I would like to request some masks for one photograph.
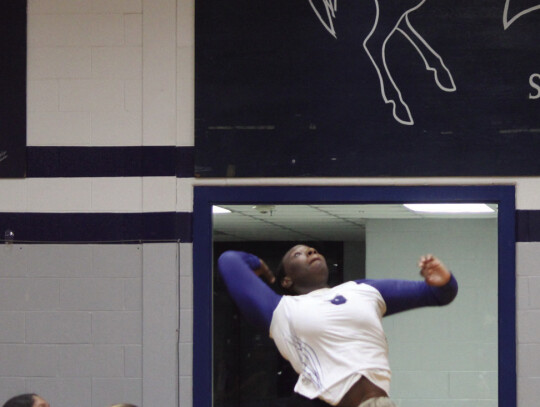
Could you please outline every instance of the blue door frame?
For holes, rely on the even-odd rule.
[[[193,250],[194,310],[193,391],[193,405],[199,407],[212,407],[212,205],[231,204],[353,204],[434,203],[438,202],[457,203],[480,202],[498,204],[498,357],[498,396],[499,407],[517,407],[516,380],[516,300],[515,289],[516,285],[515,270],[515,186],[391,186],[355,187],[351,186],[339,187],[317,186],[225,187],[202,187],[194,187]]]

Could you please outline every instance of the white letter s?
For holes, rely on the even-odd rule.
[[[529,79],[530,86],[536,89],[536,93],[534,96],[531,92],[529,95],[529,99],[539,99],[540,97],[540,82],[539,83],[535,82],[535,79],[538,79],[540,81],[540,74],[538,73],[532,73]]]

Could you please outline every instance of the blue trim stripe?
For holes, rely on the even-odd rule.
[[[162,176],[194,177],[194,147],[158,146],[138,146],[118,147],[27,147],[27,177],[34,178],[67,177],[129,177]]]
[[[183,242],[192,242],[192,214],[185,212],[178,213],[170,212],[161,213],[0,213],[0,241],[6,229],[16,232],[16,241],[41,242],[80,242],[103,241],[109,242],[124,241],[179,240]],[[540,242],[540,210],[517,210],[515,224],[517,242]]]
[[[4,240],[6,231],[12,231],[14,235],[14,242],[30,243],[143,243],[161,241],[169,241],[192,242],[192,214],[187,212],[162,212],[160,213],[0,213],[0,241]]]
[[[516,213],[516,241],[521,242],[540,242],[540,210],[517,210]]]

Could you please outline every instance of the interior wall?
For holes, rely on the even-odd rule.
[[[431,253],[437,256],[452,270],[459,284],[458,297],[447,307],[415,310],[391,316],[383,320],[390,348],[390,360],[393,373],[391,395],[402,407],[454,406],[471,407],[475,406],[494,407],[498,406],[497,372],[498,368],[497,343],[497,322],[498,318],[497,295],[497,219],[471,219],[381,220],[368,220],[366,230],[366,266],[368,278],[393,278],[419,280],[417,261],[421,255]]]
[[[191,0],[28,0],[28,146],[118,146],[163,145],[193,146],[194,31],[193,22],[195,2]],[[518,210],[540,210],[540,177],[456,178],[391,178],[198,180],[173,177],[70,177],[55,178],[0,179],[0,213],[127,213],[181,211],[191,212],[193,208],[193,184],[204,185],[471,185],[516,184],[516,202]],[[25,313],[45,313],[51,320],[70,312],[76,317],[65,321],[68,327],[55,335],[73,340],[76,335],[68,328],[79,323],[88,334],[84,313],[101,312],[96,310],[60,310],[60,280],[81,283],[76,289],[84,293],[86,279],[74,269],[88,269],[83,260],[88,257],[89,246],[62,245],[48,248],[55,251],[55,262],[68,264],[76,260],[82,264],[58,267],[65,275],[44,277],[28,274],[8,275],[11,270],[27,270],[29,262],[48,262],[29,253],[44,248],[23,245],[21,250],[7,253],[7,247],[1,246],[0,279],[1,300],[0,315],[0,348],[4,349],[0,361],[0,395],[12,395],[22,390],[45,391],[54,407],[86,406],[103,407],[104,400],[95,392],[96,401],[92,399],[91,377],[50,377],[48,371],[55,364],[58,349],[78,344],[54,344],[26,343],[25,335],[36,335]],[[144,264],[140,278],[150,283],[162,273],[169,286],[180,286],[178,300],[170,290],[162,308],[167,316],[153,331],[157,338],[148,345],[149,357],[159,353],[161,365],[148,365],[142,369],[143,401],[146,406],[192,407],[192,324],[193,318],[191,241],[180,244],[180,275],[171,281],[171,270],[150,262]],[[518,355],[518,406],[534,406],[540,398],[540,255],[540,245],[536,240],[517,243]],[[141,389],[132,389],[117,378],[107,377],[107,394],[140,395]],[[157,285],[154,299],[151,286],[142,288],[148,301],[157,301],[162,294]],[[105,345],[131,347],[133,359],[137,344],[126,343]],[[169,260],[176,259],[176,252],[160,253]],[[71,359],[69,369],[77,369],[76,359]],[[180,330],[180,346],[170,344],[178,339],[178,326]],[[131,310],[105,310],[115,312],[140,312]],[[180,302],[179,319],[173,322]],[[144,355],[147,346],[145,341],[141,346]],[[81,342],[89,348],[99,346]],[[97,363],[98,359],[89,358],[90,363]],[[160,340],[165,344],[158,352]],[[81,258],[73,254],[81,250]]]
[[[142,303],[142,281],[143,247],[139,245],[3,245],[0,249],[0,322],[2,326],[0,340],[0,394],[6,399],[11,395],[27,392],[37,392],[56,406],[100,407],[124,400],[140,405],[142,401]]]

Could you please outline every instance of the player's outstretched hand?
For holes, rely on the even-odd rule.
[[[451,273],[450,272],[439,259],[432,255],[428,254],[421,257],[418,265],[421,269],[420,273],[424,278],[426,283],[431,286],[436,286],[438,287],[443,286],[449,282],[451,277]]]
[[[275,281],[275,277],[273,273],[262,259],[260,259],[261,265],[258,269],[254,270],[255,274],[260,277],[261,277],[270,284],[273,284]]]

